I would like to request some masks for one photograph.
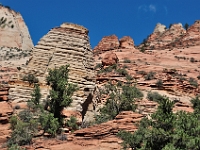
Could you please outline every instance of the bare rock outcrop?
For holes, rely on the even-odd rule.
[[[15,47],[24,50],[28,50],[33,48],[33,44],[27,27],[20,13],[10,9],[9,7],[5,7],[1,5],[0,8],[0,16],[6,18],[7,18],[7,22],[11,22],[11,23],[13,26],[13,28],[12,28],[7,25],[3,28],[0,28],[0,47],[4,46],[5,47]]]
[[[94,49],[93,52],[96,53],[94,52],[101,53],[103,51],[107,51],[119,48],[120,43],[119,42],[118,37],[115,35],[109,35],[111,36],[106,36],[102,38],[102,39]]]
[[[174,24],[168,29],[166,29],[166,26],[159,24],[157,24],[155,29],[154,30],[154,31],[148,38],[145,44],[146,48],[149,49],[156,49],[161,48],[167,45],[180,39],[186,32],[181,23],[177,23],[179,24]]]
[[[133,39],[129,36],[125,36],[123,37],[119,40],[120,44],[120,48],[133,49],[134,49],[134,43]]]
[[[184,35],[179,39],[169,44],[168,44],[166,48],[177,47],[181,48],[185,47],[194,46],[200,45],[200,20],[196,20],[194,24],[189,27]]]
[[[153,32],[154,33],[162,33],[166,31],[166,26],[160,23],[157,23],[157,24]]]
[[[8,93],[9,87],[1,85],[0,86],[0,107],[1,105],[0,114],[0,146],[1,144],[6,142],[8,137],[9,137],[11,131],[10,128],[9,119],[10,117],[13,113],[13,109],[11,105],[8,101]]]
[[[78,85],[79,89],[73,96],[73,101],[71,105],[70,110],[78,111],[82,113],[82,116],[85,116],[89,108],[92,112],[92,103],[93,91],[95,87],[94,77],[95,75],[93,71],[94,64],[92,51],[90,45],[88,35],[88,30],[82,26],[74,24],[68,23],[63,23],[60,27],[56,27],[52,29],[44,36],[41,39],[35,47],[34,46],[32,57],[28,63],[27,67],[21,69],[18,77],[13,78],[10,83],[12,87],[9,92],[10,96],[13,101],[18,101],[25,102],[30,98],[30,94],[33,89],[27,83],[22,80],[24,75],[30,74],[34,74],[39,80],[39,84],[41,85],[42,99],[45,99],[49,92],[49,88],[46,84],[46,77],[48,73],[49,68],[53,69],[53,68],[68,64],[70,65],[69,70],[70,68],[69,77],[69,82],[73,83]]]
[[[81,129],[74,132],[75,136],[84,139],[84,138],[86,139],[101,138],[109,136],[114,134],[115,136],[120,130],[124,130],[128,131],[133,132],[138,129],[137,128],[136,123],[138,123],[144,116],[140,114],[130,111],[124,111],[117,115],[115,119],[101,124],[92,126],[87,128]]]
[[[106,53],[104,57],[102,59],[102,65],[104,66],[108,66],[116,64],[119,60],[116,54],[112,52],[108,52],[110,53]]]

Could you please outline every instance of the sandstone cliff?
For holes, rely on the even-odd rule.
[[[6,26],[4,28],[0,28],[0,47],[4,46],[5,47],[15,47],[19,49],[26,50],[32,49],[33,48],[33,44],[27,27],[20,13],[10,9],[10,8],[0,5],[0,16],[6,18],[7,18],[7,22],[11,21],[11,23],[13,26],[13,28]]]
[[[34,47],[32,57],[28,63],[28,65],[21,70],[18,77],[17,75],[10,83],[12,87],[9,92],[10,97],[13,101],[18,102],[26,102],[30,97],[30,93],[32,89],[27,83],[22,81],[23,76],[29,74],[33,74],[39,79],[39,83],[41,86],[41,91],[43,96],[43,100],[45,100],[50,88],[46,84],[45,79],[48,73],[48,69],[57,67],[68,64],[70,65],[69,80],[70,82],[78,85],[79,89],[73,96],[73,101],[69,109],[81,112],[83,117],[86,116],[89,108],[92,112],[92,103],[93,91],[95,87],[93,67],[93,56],[90,45],[88,35],[88,30],[81,26],[75,24],[67,23],[63,23],[60,27],[56,27],[52,29],[44,36],[40,40],[36,46]]]
[[[8,7],[3,7],[5,6],[0,5],[0,16],[2,20],[2,17],[7,20],[5,24],[1,25],[0,30],[0,83],[7,83],[12,75],[16,75],[17,71],[17,67],[19,69],[24,65],[26,65],[26,63],[29,59],[33,45],[28,29],[20,13],[16,12]]]

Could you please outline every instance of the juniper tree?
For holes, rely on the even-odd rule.
[[[47,77],[46,78],[47,84],[50,85],[51,88],[48,100],[48,106],[51,113],[53,113],[55,118],[58,118],[59,124],[62,125],[63,123],[63,119],[61,113],[63,109],[71,104],[72,100],[72,96],[75,91],[76,91],[77,87],[76,85],[69,83],[68,79],[69,79],[68,75],[69,71],[69,65],[65,65],[58,68],[52,69],[49,70],[49,73]]]

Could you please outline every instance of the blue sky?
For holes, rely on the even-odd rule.
[[[58,26],[64,22],[70,22],[82,25],[89,29],[90,42],[92,47],[96,46],[103,36],[115,34],[120,38],[126,35],[131,36],[134,40],[136,45],[140,44],[148,35],[152,33],[155,26],[158,22],[164,24],[168,27],[172,23],[179,23],[179,22],[183,24],[188,23],[189,25],[193,24],[195,20],[200,20],[200,0],[190,0],[192,1],[184,0],[18,0],[0,0],[0,4],[1,3],[6,6],[9,6],[16,11],[21,13],[29,29],[34,45],[36,45],[40,38],[48,32],[52,27]]]

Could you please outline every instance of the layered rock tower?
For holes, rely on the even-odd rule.
[[[93,55],[89,41],[88,30],[82,26],[70,23],[63,23],[60,27],[56,27],[52,29],[44,36],[40,40],[36,46],[34,47],[32,57],[29,62],[26,68],[23,68],[18,76],[14,78],[10,83],[14,85],[12,87],[10,90],[10,96],[15,101],[20,101],[24,102],[28,100],[32,89],[26,82],[22,81],[23,76],[29,74],[34,74],[39,80],[41,86],[41,90],[44,100],[49,93],[49,88],[46,84],[45,79],[48,73],[48,69],[58,68],[63,65],[70,64],[69,81],[70,82],[78,85],[79,89],[73,96],[73,101],[69,109],[79,111],[84,116],[88,110],[92,101],[92,94],[95,87],[94,77],[95,75],[93,69],[94,66]]]

